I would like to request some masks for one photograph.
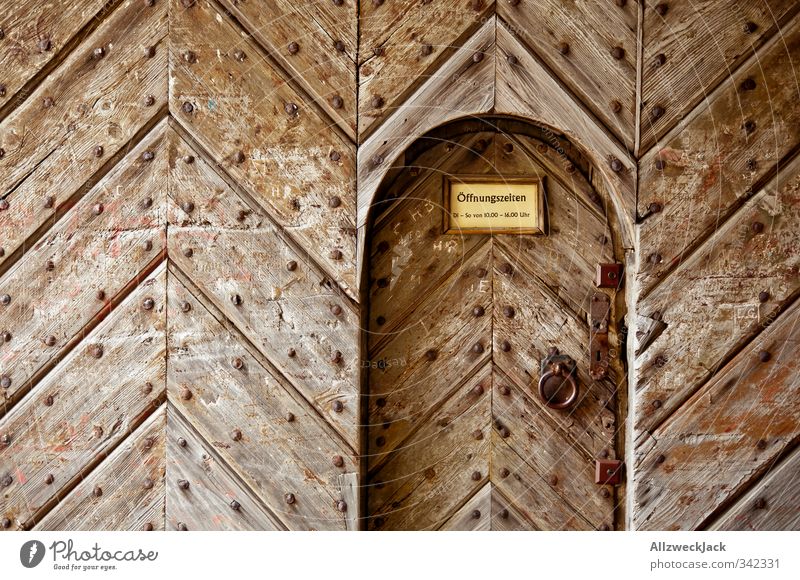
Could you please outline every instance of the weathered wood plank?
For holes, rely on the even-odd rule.
[[[4,0],[0,5],[0,11],[3,15],[3,21],[0,25],[2,32],[3,49],[0,53],[0,68],[3,72],[0,82],[0,108],[14,98],[24,98],[24,95],[16,96],[19,91],[56,56],[83,27],[90,23],[106,4],[106,0],[78,0],[66,3],[58,2],[29,2],[19,3],[12,0]]]
[[[637,228],[639,269],[636,278],[644,296],[675,267],[685,261],[701,240],[712,234],[733,211],[755,192],[753,188],[775,175],[785,156],[794,150],[800,142],[800,108],[796,106],[800,91],[795,77],[786,73],[786,61],[800,59],[800,17],[798,17],[729,78],[711,98],[708,106],[698,107],[694,113],[682,121],[668,139],[642,157],[638,215],[646,217]],[[753,89],[745,89],[747,78],[755,84]]]
[[[562,303],[544,287],[535,281],[534,273],[526,269],[524,261],[512,259],[500,244],[494,244],[494,288],[493,330],[494,338],[493,360],[500,370],[524,391],[535,389],[540,373],[540,361],[546,358],[549,348],[556,347],[563,354],[571,356],[577,363],[577,378],[580,390],[578,402],[574,408],[566,412],[550,409],[539,403],[538,396],[535,404],[578,445],[583,448],[588,457],[594,457],[598,452],[611,446],[616,428],[615,414],[613,410],[614,373],[610,372],[610,378],[599,382],[593,381],[589,375],[588,326],[563,307]],[[510,275],[502,271],[506,263],[514,266]],[[514,311],[513,317],[506,316],[504,310],[509,305]],[[509,341],[510,349],[506,352],[500,347],[503,341]]]
[[[356,30],[357,26],[356,1],[342,2],[341,6],[322,1],[307,5],[281,0],[255,3],[232,0],[223,0],[224,5],[269,52],[284,69],[290,73],[292,80],[299,83],[353,141],[356,137],[356,71],[355,58],[357,46]],[[243,45],[240,50],[246,51]]]
[[[74,194],[144,127],[163,110],[167,97],[166,46],[167,23],[165,2],[159,2],[152,8],[144,7],[140,1],[127,0],[34,91],[26,102],[0,123],[0,146],[4,151],[0,164],[0,196],[5,196],[8,208],[0,210],[0,229],[5,233],[1,241],[0,262],[8,260],[30,235],[49,220],[68,208]],[[104,57],[93,59],[93,49],[103,47]],[[155,47],[152,59],[146,56],[144,47]]]
[[[52,510],[34,526],[39,530],[89,531],[112,530],[163,530],[165,507],[165,420],[166,410],[164,405],[154,413]],[[99,497],[95,494],[98,487],[102,493]]]
[[[797,395],[800,384],[800,361],[797,356],[800,346],[800,301],[795,304],[751,343],[665,423],[653,433],[654,444],[649,452],[641,456],[635,468],[635,501],[633,520],[636,529],[664,530],[669,529],[694,529],[701,525],[725,502],[734,497],[767,469],[786,447],[800,441],[800,406]]]
[[[537,530],[589,530],[594,529],[581,515],[565,504],[562,498],[554,492],[540,474],[536,473],[526,460],[509,447],[499,435],[493,431],[491,450],[491,480],[494,488],[498,490],[511,501],[522,519],[526,522],[530,521]],[[525,456],[535,453],[535,450],[530,450]],[[511,506],[505,506],[511,514]]]
[[[333,287],[324,274],[293,245],[288,245],[260,209],[250,206],[229,187],[199,155],[180,139],[176,139],[171,153],[170,218],[169,251],[174,261],[225,315],[318,410],[337,430],[354,450],[358,449],[358,362],[359,328],[358,315],[350,301]],[[194,157],[192,164],[184,161],[186,155]]]
[[[341,136],[311,107],[261,55],[249,39],[244,39],[236,28],[207,1],[197,2],[189,9],[184,9],[177,0],[172,0],[175,8],[171,13],[170,106],[179,121],[224,169],[248,190],[278,224],[302,245],[316,263],[321,265],[351,297],[356,298],[355,283],[355,148],[352,142]],[[237,49],[247,54],[243,60],[237,59]]]
[[[213,444],[205,441],[177,411],[171,403],[168,407],[166,432],[167,444],[167,462],[166,515],[167,529],[178,530],[183,523],[189,530],[219,531],[224,530],[285,530],[285,525],[265,507],[255,493],[244,484],[232,469],[221,460]],[[189,488],[185,490],[178,486],[178,480],[189,481]]]
[[[368,496],[370,517],[369,529],[416,530],[435,529],[461,506],[463,501],[487,482],[489,467],[489,429],[491,410],[491,368],[488,363],[466,383],[396,452],[372,478]],[[475,436],[476,431],[481,433],[480,439]]]
[[[354,472],[340,474],[338,480],[338,484],[340,495],[340,500],[345,503],[342,505],[337,505],[337,509],[346,510],[345,523],[347,531],[359,531],[360,492],[359,487],[359,479],[358,474]]]
[[[387,453],[399,445],[421,423],[430,421],[430,414],[445,401],[462,382],[485,364],[491,356],[492,333],[490,312],[492,305],[490,265],[491,244],[487,243],[449,278],[445,280],[409,317],[402,326],[395,329],[389,336],[389,341],[378,350],[370,352],[369,365],[370,398],[369,409],[372,451],[369,462],[371,468],[382,461]],[[377,448],[373,445],[376,433],[385,443]],[[474,272],[483,267],[487,273],[482,280]],[[474,308],[482,309],[483,314],[475,317]],[[478,342],[481,346],[479,353],[472,350]]]
[[[220,323],[213,312],[187,289],[176,273],[169,280],[169,341],[168,396],[173,405],[187,418],[205,441],[211,442],[221,457],[289,529],[345,529],[345,516],[335,507],[338,500],[337,477],[345,471],[357,471],[357,460],[330,428],[304,400],[263,365],[257,355],[250,351],[242,336]],[[170,480],[168,488],[178,483]]]
[[[487,531],[491,529],[491,522],[492,518],[491,509],[491,505],[492,487],[488,480],[485,485],[478,491],[454,514],[442,525],[437,529],[447,531]]]
[[[633,151],[635,135],[638,2],[624,2],[613,5],[586,0],[574,2],[563,2],[559,0],[539,0],[535,2],[498,2],[498,13],[522,39],[601,120],[626,146],[628,150]]]
[[[496,430],[498,426],[506,428],[509,433],[504,442],[527,462],[562,500],[564,504],[579,513],[596,527],[613,521],[613,491],[605,486],[599,486],[594,482],[595,458],[586,456],[585,452],[573,444],[569,437],[548,416],[541,405],[534,403],[528,393],[538,396],[530,391],[526,392],[515,386],[510,387],[509,395],[499,389],[511,383],[503,375],[496,373],[494,378],[493,415]],[[606,443],[606,451],[611,451],[613,456],[613,435]]]
[[[613,190],[605,214],[613,207],[620,219],[620,233],[624,247],[632,247],[636,199],[637,165],[627,151],[584,108],[536,59],[504,24],[497,27],[497,58],[495,112],[534,119],[546,127],[563,134],[583,149],[588,158],[594,163],[596,171],[603,175]],[[616,172],[611,169],[611,162],[617,158],[622,164],[622,169]],[[515,57],[509,62],[509,56]]]
[[[492,531],[529,531],[537,529],[514,507],[513,503],[503,496],[496,486],[492,486],[491,503],[492,516],[491,527]]]
[[[704,99],[747,58],[776,33],[789,16],[797,11],[798,5],[795,0],[764,0],[756,2],[742,2],[735,0],[699,0],[701,1],[669,3],[665,14],[660,14],[651,3],[646,6],[644,12],[644,58],[642,70],[642,115],[640,152],[644,153],[676,123]],[[656,119],[651,113],[656,105],[665,111]],[[716,116],[716,132],[724,133],[720,127],[720,117]]]
[[[651,430],[673,412],[743,343],[773,321],[777,311],[800,291],[798,244],[800,240],[797,227],[800,222],[800,156],[796,156],[764,189],[751,199],[668,278],[636,307],[642,315],[658,319],[667,326],[635,360],[634,367],[638,377],[635,405],[635,429]]]
[[[358,180],[357,227],[361,229],[365,226],[377,189],[394,162],[413,141],[431,129],[447,122],[464,116],[489,112],[494,105],[495,49],[495,17],[490,17],[483,26],[404,102],[358,149]]]
[[[43,509],[83,476],[85,470],[115,447],[150,414],[163,396],[165,380],[165,267],[163,264],[133,292],[117,309],[86,337],[84,345],[75,349],[40,383],[0,421],[0,434],[10,437],[10,443],[0,445],[0,473],[11,478],[11,483],[4,490],[3,514],[19,527],[29,528]],[[142,307],[147,297],[153,300],[151,309]],[[53,475],[53,483],[48,483],[48,475]]]
[[[795,450],[792,454],[776,466],[770,464],[769,471],[761,481],[709,528],[714,530],[764,531],[768,530],[781,531],[800,531],[800,477],[800,450]]]
[[[11,381],[9,387],[2,389],[3,407],[25,390],[42,369],[57,359],[78,339],[84,328],[110,309],[113,299],[152,263],[161,259],[166,243],[164,208],[166,200],[167,150],[165,139],[166,122],[162,122],[134,148],[0,279],[0,293],[10,296],[10,304],[0,307],[0,331],[9,331],[11,339],[0,346],[0,373]],[[153,155],[152,161],[142,159],[145,151]]]
[[[360,2],[360,55],[358,132],[361,142],[398,107],[404,106],[406,97],[426,79],[440,74],[439,68],[468,37],[493,9],[495,1],[465,2],[461,0],[436,0],[425,2],[414,0],[401,0],[387,3]]]

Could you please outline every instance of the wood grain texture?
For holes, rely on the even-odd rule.
[[[136,288],[99,326],[86,336],[85,343],[68,354],[51,373],[0,421],[0,433],[10,437],[10,443],[0,448],[0,473],[12,477],[12,483],[4,489],[3,514],[21,528],[29,528],[44,509],[83,477],[85,470],[111,451],[157,407],[164,393],[165,375],[165,265],[162,265]],[[143,308],[143,301],[148,298],[154,300],[152,309]],[[53,483],[47,483],[47,475],[53,475]],[[98,346],[101,356],[96,358]]]
[[[428,78],[440,75],[446,61],[488,17],[495,5],[494,0],[484,0],[476,3],[459,0],[434,0],[427,2],[412,0],[401,0],[385,3],[360,2],[360,38],[358,135],[362,142],[399,107],[407,106],[407,96]]]
[[[709,528],[713,530],[758,531],[800,531],[800,479],[798,475],[800,468],[800,451],[795,450],[781,462],[770,464],[764,477],[745,495]]]
[[[25,94],[16,95],[24,86],[54,59],[58,57],[64,48],[83,27],[92,22],[107,2],[103,0],[79,0],[74,2],[64,3],[42,0],[34,2],[17,3],[12,0],[3,0],[0,4],[0,11],[4,16],[1,24],[3,49],[0,53],[0,69],[3,73],[0,83],[4,90],[0,91],[0,107],[13,100],[24,100]]]
[[[586,0],[563,2],[559,0],[540,0],[533,2],[520,2],[515,5],[505,2],[498,2],[498,14],[516,33],[580,99],[625,145],[629,151],[633,151],[635,137],[637,48],[638,2],[626,2],[623,6]],[[611,52],[618,48],[622,49],[621,58],[615,58]],[[612,104],[615,100],[621,110],[616,113]],[[562,54],[563,42],[567,45],[567,54]]]
[[[357,29],[356,0],[349,0],[336,7],[333,2],[321,1],[310,4],[289,2],[284,0],[257,3],[223,0],[223,4],[284,69],[288,71],[292,80],[299,83],[353,141],[356,137],[356,75]],[[333,101],[337,97],[341,98],[341,103]],[[238,50],[247,51],[244,45]]]
[[[191,531],[201,530],[210,531],[237,530],[285,530],[285,526],[262,502],[258,497],[221,458],[213,444],[203,439],[191,425],[182,417],[171,403],[168,407],[166,431],[167,453],[166,528],[177,531],[182,523]],[[178,480],[189,481],[189,488],[185,490],[178,486]],[[233,510],[232,501],[237,502],[238,507]]]
[[[0,123],[0,146],[4,153],[0,158],[0,196],[6,197],[7,209],[0,209],[0,227],[4,234],[1,242],[0,262],[9,260],[32,233],[70,207],[74,194],[116,154],[123,150],[132,137],[161,113],[167,97],[167,25],[166,2],[159,2],[152,8],[146,8],[141,2],[129,0],[117,9],[36,88],[25,102]],[[99,59],[93,58],[93,49],[103,46],[104,56]],[[154,47],[154,57],[148,58],[144,52],[145,47]],[[153,96],[153,104],[148,106],[145,102],[147,96]],[[103,148],[99,157],[95,151],[97,147]]]
[[[492,516],[491,529],[497,531],[528,531],[535,530],[532,523],[525,518],[502,493],[498,491],[497,486],[492,486],[491,503]]]
[[[113,530],[163,530],[165,518],[165,429],[166,407],[162,405],[71,492],[34,527],[38,530],[88,531]],[[96,491],[99,486],[102,493],[98,498]]]
[[[655,9],[655,4],[648,3],[644,9],[643,33],[644,37],[642,76],[642,115],[640,152],[644,154],[694,107],[705,108],[704,99],[764,43],[776,34],[779,28],[799,7],[794,0],[761,0],[745,3],[734,0],[701,0],[690,2],[669,3],[667,13],[661,16]],[[663,107],[664,115],[654,119],[651,112],[655,106]],[[754,24],[754,29],[746,28],[748,23]]]
[[[632,157],[625,149],[585,108],[530,52],[528,48],[504,25],[498,25],[497,30],[497,55],[495,112],[530,119],[558,134],[565,134],[572,142],[581,147],[586,155],[594,164],[596,171],[604,177],[612,190],[609,200],[603,200],[609,209],[613,207],[620,221],[620,233],[624,247],[632,247],[636,199],[637,165]],[[611,163],[615,158],[623,164],[619,172],[611,170]],[[513,56],[515,60],[509,63],[509,56]]]
[[[330,128],[329,124],[286,80],[230,22],[206,1],[198,2],[190,9],[183,9],[178,0],[172,0],[170,38],[172,46],[170,66],[170,108],[177,119],[202,146],[269,214],[351,297],[356,297],[355,284],[355,148],[353,143]],[[243,61],[236,58],[236,50],[242,50],[247,56]]]
[[[183,141],[176,138],[171,154],[170,221],[169,251],[173,261],[268,359],[341,435],[354,450],[358,448],[358,317],[355,307],[296,245],[287,243],[282,232],[273,226],[260,208],[251,206],[234,192],[206,161]],[[296,262],[295,270],[288,270],[288,262]],[[194,158],[192,164],[184,161],[188,154]],[[344,406],[339,412],[333,409],[339,403]]]
[[[455,513],[439,528],[439,530],[450,531],[487,531],[491,529],[492,518],[491,515],[491,483],[488,482],[478,491]]]
[[[784,164],[784,158],[800,144],[800,109],[796,105],[800,92],[797,79],[786,71],[786,63],[800,58],[800,17],[797,17],[731,76],[710,98],[707,106],[701,106],[679,124],[671,135],[642,158],[638,214],[645,217],[637,229],[639,266],[637,280],[643,295],[652,290],[667,273],[686,260],[699,243],[710,235],[767,180],[771,179]],[[755,89],[747,90],[742,88],[747,79],[753,80]],[[660,211],[651,212],[651,204]]]
[[[436,529],[451,517],[467,498],[487,482],[489,467],[489,429],[491,410],[491,367],[487,364],[464,384],[427,420],[401,448],[392,453],[383,466],[370,478],[368,529],[416,530]],[[370,454],[381,453],[374,444],[371,439]],[[472,435],[476,430],[484,433],[480,439]]]
[[[0,280],[0,292],[12,297],[9,305],[0,307],[0,330],[10,332],[11,340],[0,345],[0,374],[11,378],[11,387],[2,390],[4,408],[26,389],[44,367],[58,359],[80,338],[83,330],[109,312],[117,295],[138,277],[154,262],[162,259],[166,243],[166,220],[165,215],[167,162],[166,121],[155,128],[33,246]],[[152,153],[153,159],[147,162],[141,156],[146,152]],[[105,293],[98,299],[98,291]]]
[[[742,345],[774,321],[780,309],[796,296],[800,287],[800,257],[797,252],[800,217],[800,157],[795,157],[767,186],[747,202],[730,220],[720,225],[712,237],[637,306],[641,314],[658,320],[665,328],[635,360],[634,368],[638,378],[635,408],[635,428],[640,431],[651,430],[673,412]],[[650,325],[646,324],[639,328],[645,333]]]
[[[346,529],[345,515],[336,509],[338,476],[345,471],[357,471],[357,460],[324,420],[283,380],[267,367],[239,333],[218,320],[219,314],[191,293],[175,273],[169,284],[169,341],[168,398],[205,440],[215,447],[221,458],[289,529]],[[168,482],[168,495],[178,483],[171,478]],[[342,467],[337,467],[332,459],[337,456],[342,458]],[[207,485],[202,475],[198,485]],[[293,494],[291,501],[287,501],[287,494]]]
[[[485,113],[491,110],[494,104],[494,58],[495,18],[491,17],[453,56],[405,100],[403,107],[397,109],[358,149],[358,181],[357,228],[364,228],[376,192],[385,175],[394,162],[415,139],[435,127],[464,116]],[[473,57],[477,52],[485,55],[477,63]]]
[[[800,440],[800,406],[797,395],[800,388],[797,353],[800,346],[800,301],[796,303],[741,352],[674,415],[653,433],[654,444],[646,454],[641,455],[635,468],[636,472],[633,520],[636,529],[656,530],[677,529],[693,529],[704,524],[723,504],[733,499],[757,478],[767,470],[784,449]],[[769,354],[765,361],[761,351]]]

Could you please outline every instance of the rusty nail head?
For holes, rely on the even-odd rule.
[[[243,302],[243,298],[238,294],[233,294],[231,297],[231,302],[236,306],[240,306]]]
[[[656,462],[657,464],[661,464],[665,462],[666,460],[666,459],[665,455],[661,454],[659,454],[656,458]]]
[[[53,335],[48,335],[45,339],[44,341],[47,346],[54,346],[56,343],[56,337]]]
[[[771,358],[771,353],[765,350],[761,350],[758,355],[761,362],[768,362]]]
[[[500,391],[501,395],[505,396],[509,396],[511,394],[511,390],[509,386],[505,385],[500,386]]]
[[[558,48],[559,52],[563,55],[567,55],[570,51],[570,47],[568,43],[564,42],[560,42],[558,46]]]
[[[44,208],[49,209],[53,208],[55,204],[55,196],[50,195],[45,198],[44,205],[43,203]]]
[[[242,369],[244,365],[244,361],[239,357],[235,357],[231,359],[231,365],[236,369]]]
[[[337,400],[332,403],[332,410],[337,413],[341,413],[343,411],[344,407],[343,403],[341,401]]]
[[[183,252],[184,256],[188,258],[193,256],[193,249],[190,247],[185,247],[183,250]]]
[[[290,42],[287,47],[288,52],[293,55],[297,53],[299,51],[300,47],[298,43],[296,42]]]
[[[152,248],[152,241],[150,240],[145,240],[142,245],[144,251],[150,251]]]
[[[651,112],[651,116],[653,119],[657,119],[661,117],[662,117],[665,112],[665,110],[662,106],[658,105],[656,105],[652,108]]]
[[[480,342],[476,342],[472,347],[471,349],[473,353],[480,354],[480,353],[484,352],[484,348],[482,344]]]
[[[764,229],[764,225],[762,222],[756,221],[752,223],[751,228],[753,232],[753,233],[758,234],[762,233]]]
[[[290,347],[287,351],[287,356],[290,358],[294,358],[296,355],[296,351],[295,349]]]
[[[344,500],[341,500],[337,501],[336,507],[339,512],[346,512],[347,510],[347,504]]]
[[[665,168],[667,164],[665,160],[659,158],[655,161],[655,165],[656,169],[660,171],[664,169]]]
[[[184,479],[180,479],[176,482],[179,488],[184,490],[189,489],[190,485],[189,481]]]
[[[344,4],[344,0],[333,0],[334,5],[338,6],[342,6]]]
[[[755,503],[755,508],[758,509],[765,509],[767,505],[765,499],[763,498],[758,498]]]
[[[617,485],[621,482],[622,462],[618,460],[608,459],[596,459],[595,479],[595,483],[602,485]]]
[[[473,62],[477,63],[481,62],[484,58],[484,53],[482,52],[477,52],[475,53],[474,53],[472,58]]]
[[[48,474],[45,478],[44,480],[46,484],[50,485],[51,484],[54,482],[54,477],[52,474]]]
[[[178,445],[181,447],[185,447],[187,446],[187,442],[184,437],[179,437],[177,440]]]
[[[371,104],[373,108],[379,108],[383,106],[384,104],[384,99],[380,96],[377,95],[372,97]]]
[[[181,531],[187,531],[188,529],[186,524],[182,522],[179,522],[177,526],[178,530]]]
[[[148,297],[143,300],[142,304],[142,308],[145,310],[152,310],[154,307],[155,303],[153,299],[149,297]]]
[[[332,208],[336,208],[340,206],[341,204],[341,198],[338,196],[334,196],[330,198],[329,202],[329,206]]]
[[[329,155],[330,160],[334,162],[338,162],[341,158],[339,152],[337,151],[331,151]]]
[[[509,352],[511,349],[511,345],[509,341],[505,340],[503,340],[500,345],[501,350],[504,352]]]
[[[508,318],[513,318],[515,315],[515,309],[511,306],[508,306],[504,307],[503,312],[504,316]]]
[[[660,53],[655,56],[654,62],[657,67],[663,66],[666,62],[666,56],[662,53]]]
[[[98,344],[97,344],[90,346],[90,353],[93,357],[98,359],[102,357],[104,352],[102,345]]]
[[[331,312],[334,316],[338,316],[342,314],[342,307],[337,304],[336,304],[331,307]]]
[[[612,48],[611,53],[612,57],[618,60],[620,60],[624,58],[625,54],[625,50],[620,46],[616,46]]]
[[[745,23],[743,27],[743,31],[747,34],[751,34],[756,31],[758,27],[754,22],[750,21],[749,21]]]
[[[184,212],[189,213],[190,213],[194,211],[195,207],[194,203],[190,201],[186,201],[182,203],[181,207]]]
[[[180,306],[181,310],[185,313],[190,311],[191,309],[191,304],[187,301],[181,301]]]
[[[103,491],[101,487],[99,486],[95,486],[93,490],[93,493],[94,497],[101,497],[103,493]]]
[[[482,478],[482,476],[480,472],[478,471],[474,471],[471,475],[471,479],[474,481],[480,481]]]
[[[335,49],[339,52],[341,53],[345,52],[346,48],[345,43],[341,40],[336,40],[334,44]]]
[[[288,504],[290,504],[290,505],[295,503],[295,498],[294,494],[290,493],[286,493],[284,497],[284,501]]]
[[[622,109],[622,105],[620,101],[618,100],[612,100],[610,104],[611,108],[614,113],[620,113]]]
[[[471,515],[473,519],[479,519],[481,515],[481,512],[478,510],[476,509],[472,511]]]
[[[141,157],[143,161],[152,161],[154,158],[154,154],[153,152],[148,150],[148,151],[143,152]]]
[[[240,62],[241,62],[246,59],[246,54],[240,49],[238,49],[234,51],[233,55],[236,60]]]
[[[290,412],[288,412],[287,414],[286,412],[285,418],[288,423],[294,422],[295,418],[294,414]]]
[[[743,128],[747,134],[749,134],[755,131],[756,127],[756,123],[752,120],[748,120],[743,124]]]
[[[766,303],[769,299],[770,298],[770,294],[766,291],[761,291],[758,296],[758,300],[762,303]]]
[[[555,486],[557,485],[559,480],[557,475],[553,474],[548,478],[548,482],[550,486]]]
[[[336,95],[332,97],[331,102],[332,106],[336,109],[341,109],[343,106],[344,102],[341,96],[337,95]]]
[[[661,16],[665,16],[668,11],[668,5],[665,3],[660,3],[655,6],[655,11]]]
[[[105,294],[104,290],[101,289],[101,290],[96,291],[95,298],[96,296],[96,299],[101,301],[105,300],[106,295]]]
[[[611,170],[617,173],[621,172],[624,168],[624,166],[622,162],[617,158],[613,158],[610,163]]]
[[[40,50],[44,52],[50,50],[52,46],[51,40],[47,38],[43,38],[38,42],[38,46]]]
[[[429,361],[435,361],[438,355],[437,351],[433,349],[428,349],[425,354],[426,358]]]
[[[343,256],[342,252],[339,249],[335,249],[330,252],[330,255],[331,259],[336,260],[341,260]]]
[[[767,445],[767,441],[763,439],[759,439],[756,445],[756,446],[759,450],[763,450],[766,449]]]
[[[152,489],[154,485],[154,484],[153,480],[149,478],[145,478],[143,482],[143,488],[146,489]]]
[[[192,391],[187,387],[185,386],[181,388],[180,397],[183,400],[190,400],[192,397]]]
[[[143,49],[145,57],[150,58],[154,57],[156,52],[156,51],[154,46],[148,46]]]
[[[152,206],[153,202],[153,201],[152,197],[147,197],[142,200],[142,206],[144,209],[148,209]]]
[[[508,438],[510,435],[510,431],[507,427],[503,426],[499,428],[499,432],[502,438]]]
[[[342,360],[342,353],[337,350],[332,353],[331,358],[331,362],[339,364]]]
[[[473,308],[472,312],[473,316],[478,317],[483,316],[485,312],[485,309],[481,306],[477,306]]]
[[[649,212],[652,213],[660,213],[663,209],[663,205],[659,202],[652,202],[648,207]]]
[[[421,52],[423,56],[427,56],[431,54],[433,52],[433,48],[432,45],[425,43],[427,44],[423,44],[421,48]]]
[[[48,395],[44,400],[44,405],[47,406],[52,406],[54,403],[54,398],[52,395]]]
[[[297,262],[293,260],[290,260],[287,264],[286,266],[288,271],[295,271],[297,268]]]
[[[103,213],[104,209],[104,205],[99,203],[93,206],[92,211],[94,215],[99,215]]]
[[[748,77],[743,81],[742,82],[740,86],[742,90],[748,91],[753,90],[756,88],[756,83],[754,79]]]
[[[332,462],[335,467],[343,467],[344,465],[344,458],[340,455],[336,455],[332,458]]]
[[[235,163],[239,164],[243,163],[246,159],[246,158],[245,154],[241,151],[237,151],[234,157],[234,159]]]
[[[55,263],[51,260],[47,260],[45,264],[45,267],[46,271],[53,271],[55,268]]]

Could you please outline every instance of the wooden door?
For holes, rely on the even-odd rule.
[[[420,145],[420,152],[393,180],[375,211],[370,250],[369,332],[365,365],[369,366],[368,529],[478,529],[525,530],[612,529],[615,524],[615,488],[594,484],[595,458],[615,458],[616,431],[615,384],[620,374],[613,367],[604,381],[590,380],[587,312],[594,288],[595,265],[615,261],[611,233],[597,194],[583,176],[584,168],[560,155],[557,149],[533,137],[484,130]],[[471,173],[508,176],[529,175],[545,179],[549,233],[545,236],[487,235],[443,235],[442,175]],[[540,362],[554,346],[577,361],[580,393],[578,406],[566,412],[548,408],[535,393]]]

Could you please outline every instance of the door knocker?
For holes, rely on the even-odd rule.
[[[550,348],[547,357],[541,361],[541,376],[537,386],[540,398],[548,407],[560,410],[569,409],[577,403],[579,389],[576,377],[576,362],[567,355],[560,355],[557,348]]]

